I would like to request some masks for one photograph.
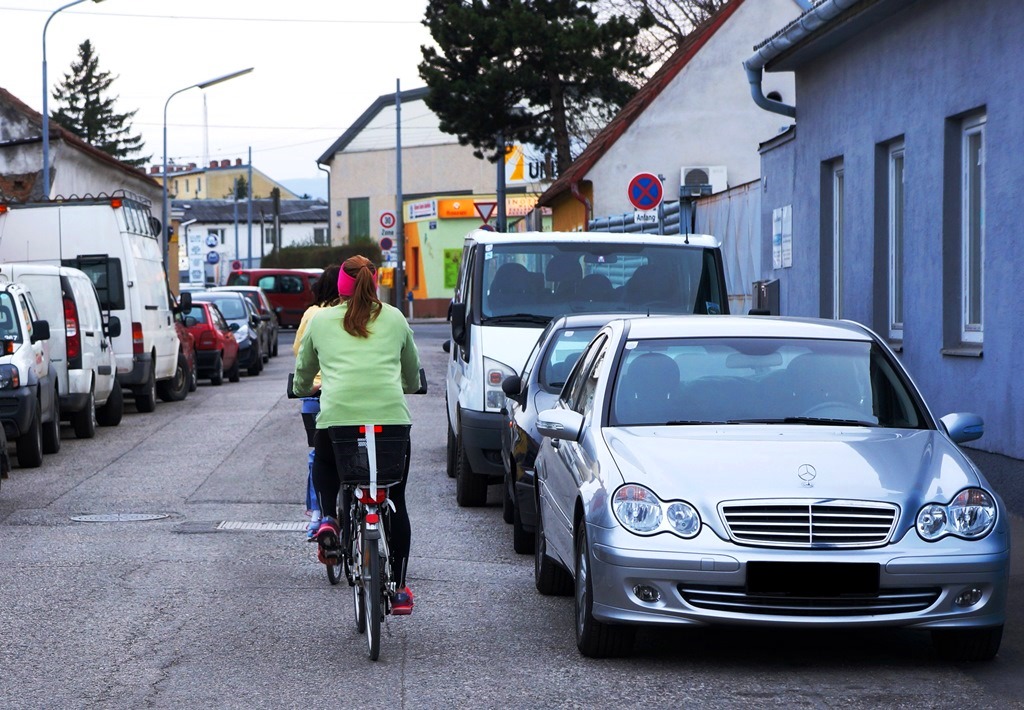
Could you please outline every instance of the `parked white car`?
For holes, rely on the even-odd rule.
[[[0,266],[0,271],[14,281],[26,285],[30,290],[41,317],[54,326],[50,330],[50,358],[54,368],[60,401],[61,418],[70,421],[78,438],[93,438],[97,424],[112,426],[120,422],[123,410],[122,392],[116,378],[116,357],[109,338],[120,336],[120,322],[117,316],[110,316],[109,322],[104,324],[97,293],[88,275],[74,268],[33,263],[11,263]]]
[[[59,401],[55,374],[50,360],[49,323],[41,318],[34,304],[30,290],[23,285],[0,279],[0,419],[8,440],[16,442],[16,452],[19,465],[24,468],[33,468],[41,465],[44,453],[56,453],[60,447]]]

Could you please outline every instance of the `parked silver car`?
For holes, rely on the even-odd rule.
[[[805,319],[685,316],[615,320],[602,329],[579,359],[555,407],[538,414],[538,429],[544,437],[536,462],[538,513],[535,553],[535,582],[541,593],[575,593],[576,643],[584,655],[605,656],[629,651],[636,624],[735,624],[820,628],[896,626],[930,630],[939,653],[957,660],[987,660],[998,652],[1004,623],[1010,544],[1009,518],[999,497],[957,444],[981,437],[984,425],[977,415],[958,413],[935,419],[897,358],[877,336],[856,323]]]

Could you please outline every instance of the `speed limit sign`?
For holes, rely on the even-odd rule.
[[[390,210],[384,210],[380,212],[379,216],[380,238],[395,236],[395,228],[397,221],[397,217],[395,212]]]

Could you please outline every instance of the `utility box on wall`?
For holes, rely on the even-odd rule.
[[[774,315],[780,315],[780,291],[778,279],[773,279],[753,282],[753,303],[752,310],[761,314]]]

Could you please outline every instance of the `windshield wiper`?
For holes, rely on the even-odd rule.
[[[496,324],[513,323],[547,324],[553,317],[526,313],[517,313],[515,314],[507,314],[480,318],[482,323]]]
[[[746,419],[739,419],[729,420],[725,423],[732,424],[797,424],[818,425],[861,426],[868,427],[879,426],[874,422],[861,420],[792,416],[794,417],[776,418]]]
[[[721,420],[672,420],[664,423],[664,424],[670,426],[697,425],[706,425],[732,423]]]

